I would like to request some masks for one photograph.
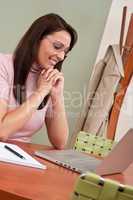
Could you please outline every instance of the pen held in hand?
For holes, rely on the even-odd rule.
[[[19,153],[14,150],[10,147],[6,145],[4,145],[4,149],[5,148],[12,153],[22,159],[24,159],[26,158]]]

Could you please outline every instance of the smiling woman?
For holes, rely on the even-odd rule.
[[[48,14],[37,19],[23,36],[16,48],[13,55],[8,55],[0,54],[0,139],[2,140],[13,139],[28,142],[30,141],[32,135],[36,132],[46,123],[47,130],[49,138],[54,147],[60,149],[64,148],[68,137],[68,128],[64,106],[63,94],[64,84],[64,78],[61,72],[62,64],[67,54],[74,46],[77,40],[77,33],[65,20],[58,15],[54,14]]]
[[[43,39],[42,40],[39,47],[38,54],[38,64],[43,67],[44,65],[45,67],[45,69],[54,68],[54,67],[58,62],[63,61],[66,55],[69,50],[70,45],[71,41],[71,36],[67,31],[61,30],[63,31],[54,32],[54,33],[49,35]]]

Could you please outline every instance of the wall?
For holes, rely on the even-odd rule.
[[[64,66],[65,86],[65,103],[69,122],[70,132],[71,134],[78,114],[81,109],[83,101],[83,94],[85,90],[86,84],[89,79],[96,56],[99,45],[104,28],[107,16],[110,8],[111,0],[86,0],[82,1],[72,0],[55,0],[57,1],[49,0],[40,0],[36,1],[30,0],[26,0],[20,1],[16,0],[10,1],[5,0],[0,2],[0,22],[1,26],[0,31],[0,52],[12,52],[20,38],[29,26],[34,20],[40,16],[50,12],[54,12],[59,14],[64,17],[67,21],[73,25],[78,32],[79,38],[78,42],[75,48],[71,53],[69,57],[65,62]],[[33,141],[37,143],[47,143],[46,137],[43,137],[42,131],[41,129],[40,134],[36,134],[33,138]]]
[[[96,60],[96,62],[101,58],[102,58],[108,45],[111,44],[118,44],[119,42],[120,37],[120,33],[122,17],[123,7],[126,6],[127,6],[127,10],[126,21],[125,27],[124,42],[125,40],[126,34],[128,27],[130,16],[133,11],[133,1],[131,0],[113,0],[112,3],[109,14],[107,20],[103,35],[101,41],[98,53]]]

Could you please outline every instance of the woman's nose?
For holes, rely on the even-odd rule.
[[[64,51],[60,51],[59,53],[58,51],[58,58],[60,61],[64,60],[65,54],[65,52]]]

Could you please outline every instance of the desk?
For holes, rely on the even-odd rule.
[[[37,160],[44,164],[46,164],[48,169],[44,170],[43,170],[27,167],[4,163],[0,162],[0,189],[35,200],[69,200],[74,187],[75,182],[79,174],[73,172],[66,169],[53,164],[49,162],[36,157],[35,157]],[[133,185],[133,164],[122,174],[110,176],[108,177],[118,181],[122,182],[121,183]],[[49,149],[51,147],[43,146],[44,145],[27,144],[19,142],[11,142],[16,144],[32,155],[35,150]]]

